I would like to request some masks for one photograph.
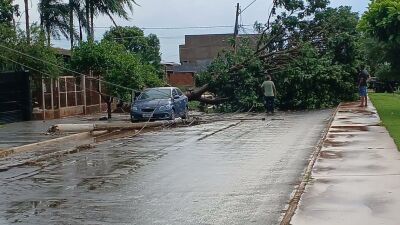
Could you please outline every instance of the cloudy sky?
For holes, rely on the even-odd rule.
[[[135,7],[133,12],[129,21],[125,21],[121,19],[115,19],[120,26],[136,26],[145,28],[146,34],[153,33],[159,36],[161,43],[162,61],[179,62],[179,55],[178,46],[184,43],[184,35],[189,34],[232,33],[235,20],[235,12],[236,2],[240,3],[242,10],[254,0],[167,0],[137,0],[140,6]],[[272,4],[272,0],[257,0],[241,14],[241,24],[246,25],[252,25],[256,21],[266,21],[268,12]],[[370,0],[331,0],[331,6],[336,7],[342,5],[347,5],[352,6],[353,10],[361,13],[365,11]],[[103,34],[112,24],[108,17],[98,17],[95,22],[95,31],[96,39],[101,39]],[[30,0],[30,6],[31,22],[38,21],[37,4],[39,0]],[[54,46],[59,47],[69,48],[69,43],[66,39],[52,41]],[[23,0],[15,0],[16,3],[23,6]],[[241,33],[247,32],[251,32],[251,30],[242,30]],[[24,17],[21,17],[19,21],[24,23]],[[156,29],[158,28],[167,28],[165,29]]]

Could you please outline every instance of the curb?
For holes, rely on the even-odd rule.
[[[89,132],[82,132],[84,133],[79,133],[62,137],[57,138],[40,142],[25,145],[11,148],[0,152],[0,159],[7,157],[14,154],[32,151],[57,143],[63,144],[62,143],[64,142],[75,141],[73,142],[85,140],[92,138],[93,138],[91,133]]]
[[[323,144],[326,139],[327,135],[335,117],[338,112],[340,107],[341,107],[342,103],[340,103],[332,114],[331,118],[330,119],[322,137],[315,148],[315,150],[311,157],[308,165],[306,169],[302,178],[301,182],[295,190],[293,195],[290,200],[288,204],[288,208],[284,211],[286,211],[281,220],[280,225],[290,225],[291,220],[295,213],[298,207],[301,197],[304,192],[311,175],[313,167],[319,155],[322,148]]]

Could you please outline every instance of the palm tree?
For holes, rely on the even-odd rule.
[[[125,8],[128,8],[132,13],[134,4],[137,4],[134,0],[85,0],[86,14],[87,21],[87,26],[88,40],[94,40],[94,17],[99,14],[106,15],[110,18],[114,25],[114,26],[118,26],[117,25],[112,15],[117,15],[117,16],[125,19],[129,19],[128,13]]]
[[[82,41],[82,28],[86,27],[86,22],[85,11],[82,7],[81,1],[79,0],[69,0],[69,22],[70,30],[69,34],[71,45],[71,50],[72,50],[74,43],[74,37],[77,36],[74,27],[74,17],[75,19],[74,13],[75,15],[78,20],[79,36],[79,40]]]
[[[70,27],[69,14],[69,5],[61,2],[58,0],[41,0],[38,7],[40,15],[40,23],[42,28],[45,32],[47,37],[47,45],[50,46],[50,41],[51,37],[59,38],[61,33],[64,37],[69,38]]]

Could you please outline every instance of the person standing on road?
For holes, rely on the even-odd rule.
[[[267,75],[266,78],[266,80],[262,83],[261,87],[263,90],[264,96],[264,100],[266,111],[267,113],[272,112],[270,113],[274,113],[274,102],[276,94],[276,89],[274,83],[271,79],[271,76]]]
[[[363,66],[359,73],[358,85],[359,89],[360,101],[360,107],[367,107],[367,83],[369,79],[370,76],[368,72]]]

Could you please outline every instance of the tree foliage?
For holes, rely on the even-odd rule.
[[[105,81],[125,87],[138,90],[147,87],[151,87],[161,85],[163,81],[158,78],[157,71],[152,65],[142,63],[140,57],[127,51],[124,46],[112,41],[103,40],[100,42],[86,42],[75,48],[73,52],[71,64],[72,69],[85,73],[92,71],[94,75],[99,75]],[[106,90],[107,95],[118,97],[124,100],[129,100],[132,92],[129,90],[113,85],[106,84],[107,92]]]
[[[353,99],[355,91],[355,81],[357,61],[359,54],[357,45],[358,35],[356,28],[358,21],[357,13],[353,13],[349,7],[331,8],[326,8],[328,1],[287,1],[276,1],[269,17],[274,19],[264,24],[257,23],[255,27],[260,33],[260,40],[256,47],[251,44],[251,40],[247,43],[239,44],[236,52],[232,51],[226,52],[213,62],[206,72],[198,76],[198,84],[207,86],[209,91],[213,92],[220,98],[227,98],[226,109],[230,111],[243,110],[262,106],[262,95],[260,86],[266,74],[272,75],[278,89],[278,102],[280,107],[286,109],[298,109],[330,107],[343,100]],[[282,10],[280,14],[275,13]]]
[[[58,0],[41,0],[38,6],[40,17],[40,24],[45,32],[46,32],[48,45],[50,45],[50,38],[52,37],[56,38],[60,38],[60,32],[64,37],[69,38],[70,25],[69,22],[69,5]]]
[[[144,64],[151,64],[157,68],[161,68],[160,41],[156,35],[152,34],[145,36],[143,30],[137,27],[114,27],[105,33],[104,38],[106,40],[115,42],[120,44],[124,46],[130,53],[138,55]]]
[[[0,1],[0,23],[4,24],[8,24],[11,25],[14,15],[18,16],[19,14],[19,6],[17,5],[13,5],[13,1],[11,0],[4,0]]]
[[[40,27],[35,25],[31,25],[31,44],[26,43],[26,38],[23,31],[17,30],[7,25],[0,25],[0,48],[2,52],[0,59],[1,70],[5,71],[8,70],[29,70],[34,75],[39,75],[55,77],[60,76],[63,71],[59,68],[63,66],[63,60],[57,56],[55,50],[45,45],[45,36]]]
[[[358,26],[359,30],[363,33],[362,49],[364,50],[364,54],[366,58],[373,67],[379,77],[385,80],[392,80],[397,79],[398,75],[400,72],[400,60],[399,56],[400,52],[400,4],[400,0],[375,0],[370,3],[367,13],[366,11],[362,17]]]

